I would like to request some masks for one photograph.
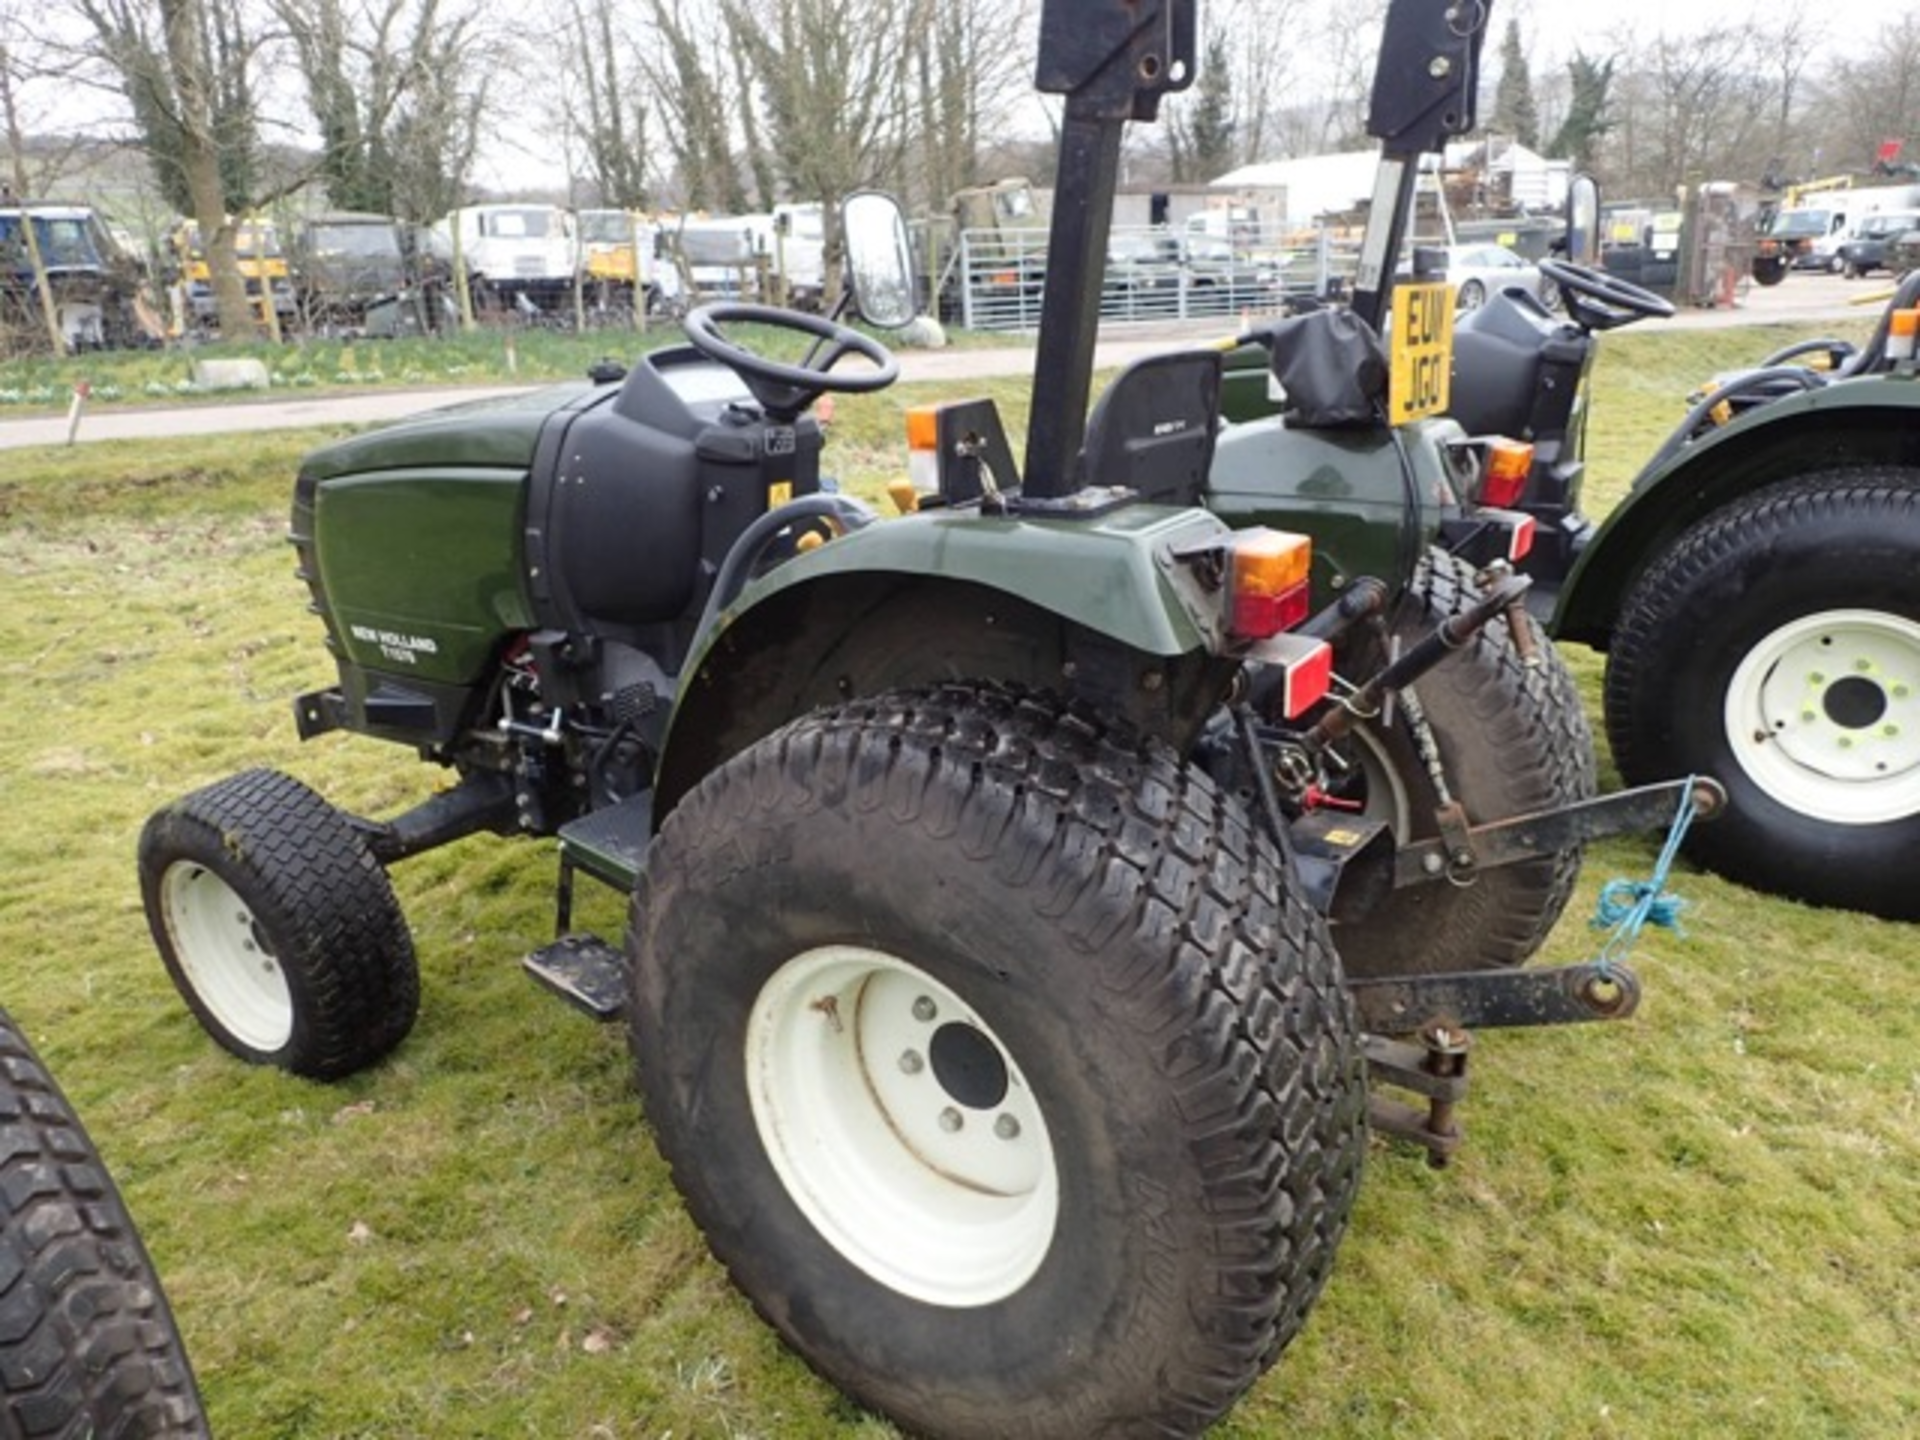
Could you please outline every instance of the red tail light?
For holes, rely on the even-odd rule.
[[[1520,500],[1531,472],[1534,450],[1532,444],[1501,438],[1487,440],[1485,466],[1479,497],[1481,504],[1497,508],[1511,508]]]
[[[1229,548],[1226,587],[1229,599],[1228,629],[1237,640],[1263,640],[1297,626],[1308,617],[1311,540],[1304,536],[1257,527],[1234,535]]]

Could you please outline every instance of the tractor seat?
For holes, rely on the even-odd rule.
[[[1079,484],[1132,489],[1144,500],[1173,505],[1197,505],[1212,464],[1222,388],[1222,355],[1217,349],[1152,355],[1128,366],[1107,388],[1092,411],[1078,462]]]

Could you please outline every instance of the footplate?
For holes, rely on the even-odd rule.
[[[1348,980],[1364,1031],[1380,1035],[1412,1035],[1432,1025],[1469,1029],[1523,1027],[1624,1019],[1636,1010],[1642,990],[1636,975],[1624,965],[1589,962],[1569,966]]]
[[[523,966],[534,979],[592,1017],[606,1022],[615,1019],[623,1012],[627,991],[627,970],[624,955],[599,938],[588,934],[568,934],[524,957]]]

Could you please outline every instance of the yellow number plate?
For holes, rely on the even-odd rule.
[[[1453,319],[1453,291],[1445,282],[1398,285],[1394,288],[1389,412],[1392,423],[1398,424],[1444,411],[1449,404]]]

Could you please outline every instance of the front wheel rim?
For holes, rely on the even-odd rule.
[[[1920,622],[1881,611],[1837,610],[1806,616],[1776,628],[1753,646],[1731,677],[1723,714],[1730,746],[1745,774],[1772,799],[1814,819],[1842,825],[1877,825],[1920,812]]]
[[[174,952],[187,983],[215,1020],[245,1047],[263,1054],[278,1052],[292,1039],[293,1007],[290,989],[273,945],[250,907],[222,877],[203,865],[183,860],[168,867],[162,882],[163,909]]]
[[[747,1021],[746,1080],[757,1136],[789,1197],[832,1248],[874,1281],[919,1301],[954,1308],[990,1305],[1015,1293],[1031,1279],[1049,1252],[1059,1216],[1059,1181],[1052,1143],[1037,1098],[1003,1042],[956,993],[904,959],[860,946],[829,946],[804,952],[782,965],[760,990]]]

